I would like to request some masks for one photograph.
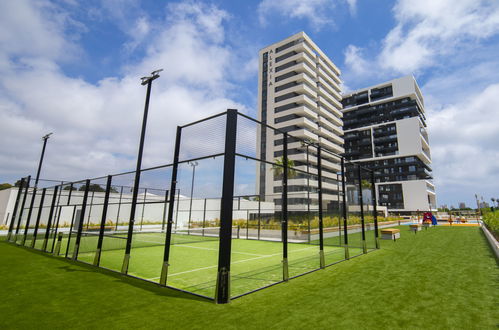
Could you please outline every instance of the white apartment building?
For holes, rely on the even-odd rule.
[[[323,200],[326,206],[338,199],[337,174],[340,170],[339,159],[328,153],[343,154],[343,130],[340,79],[340,71],[336,66],[303,31],[267,47],[259,51],[258,118],[262,122],[289,133],[288,146],[288,158],[293,161],[296,168],[317,175],[317,160],[315,148],[307,148],[300,142],[291,137],[297,137],[318,144],[322,147],[322,174],[325,181],[322,186]],[[288,199],[289,209],[302,210],[308,203],[317,204],[317,181],[299,174],[288,180]],[[275,135],[272,130],[259,128],[257,140],[257,157],[266,161],[273,162],[282,157],[282,134]],[[257,190],[259,195],[267,200],[279,200],[283,182],[274,176],[273,171],[262,162],[257,169]],[[314,191],[315,198],[309,193]]]
[[[345,157],[375,171],[377,197],[380,205],[387,206],[389,211],[403,213],[436,209],[436,201],[435,188],[432,181],[430,148],[427,130],[423,97],[415,79],[410,75],[374,86],[351,92],[343,96],[343,101],[345,152]]]

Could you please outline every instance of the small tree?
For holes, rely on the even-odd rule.
[[[0,184],[0,190],[4,190],[7,189],[12,188],[12,185],[8,183],[4,183]]]

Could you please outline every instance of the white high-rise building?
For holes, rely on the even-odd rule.
[[[258,119],[264,123],[289,133],[288,148],[288,158],[293,161],[295,168],[317,174],[317,160],[315,148],[307,148],[300,142],[291,137],[298,137],[320,145],[322,149],[323,201],[326,206],[338,199],[337,193],[338,189],[336,182],[327,178],[336,180],[340,170],[339,159],[331,154],[343,154],[343,130],[340,79],[340,71],[335,65],[303,31],[262,49],[259,54]],[[299,173],[288,180],[288,202],[290,210],[300,210],[308,203],[317,205],[317,198],[311,198],[310,192],[317,192],[318,180],[308,179]],[[259,158],[273,163],[282,157],[282,134],[275,135],[273,131],[258,129],[257,154]],[[282,181],[274,177],[274,173],[263,162],[257,169],[257,189],[260,197],[280,199],[279,194],[282,190]],[[309,161],[307,166],[307,156]]]
[[[370,87],[361,89],[344,95],[343,100],[345,156],[348,160],[356,162],[375,171],[377,194],[379,204],[387,207],[389,211],[400,213],[408,213],[436,209],[436,201],[435,188],[432,180],[430,147],[427,129],[423,96],[413,76],[406,76]]]

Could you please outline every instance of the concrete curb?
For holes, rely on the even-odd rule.
[[[486,227],[486,226],[482,224],[481,226],[482,230],[488,241],[491,247],[491,248],[494,252],[497,259],[499,259],[499,243]]]

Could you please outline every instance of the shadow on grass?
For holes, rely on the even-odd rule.
[[[165,287],[153,282],[129,275],[125,275],[113,270],[99,267],[79,261],[75,261],[62,257],[57,257],[42,251],[33,249],[8,242],[5,240],[0,240],[0,244],[4,244],[23,249],[26,252],[57,261],[65,265],[56,268],[69,273],[79,272],[94,273],[99,273],[113,278],[118,281],[125,283],[134,287],[146,290],[157,295],[172,298],[183,299],[204,302],[212,302],[213,300],[207,297],[200,296],[171,287]]]

